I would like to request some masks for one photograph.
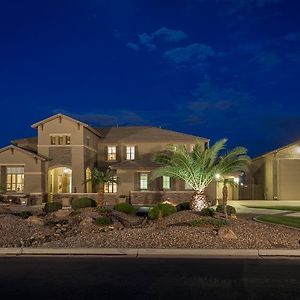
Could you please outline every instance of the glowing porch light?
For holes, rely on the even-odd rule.
[[[215,174],[215,176],[216,180],[220,180],[221,179],[221,175],[219,173]]]

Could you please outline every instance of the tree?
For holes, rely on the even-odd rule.
[[[222,178],[221,181],[223,183],[222,192],[222,201],[223,209],[225,216],[226,219],[228,219],[227,209],[228,193],[228,185],[232,186],[236,186],[237,185],[232,178]]]
[[[110,183],[118,183],[119,179],[115,176],[115,172],[114,171],[110,169],[106,169],[105,171],[94,168],[91,178],[88,179],[83,182],[86,183],[91,181],[94,186],[97,186],[98,190],[97,203],[100,207],[104,206],[104,188],[105,184]]]
[[[231,173],[245,171],[251,159],[246,155],[247,149],[243,147],[237,147],[221,156],[220,152],[225,149],[225,145],[228,139],[221,139],[214,144],[211,148],[205,149],[203,146],[203,142],[198,141],[191,152],[183,145],[179,145],[171,147],[168,152],[157,154],[154,159],[154,161],[163,165],[151,173],[151,181],[162,176],[168,176],[181,179],[190,185],[194,192],[190,202],[190,206],[192,210],[200,211],[204,208],[208,206],[205,193],[205,190],[209,184],[215,179],[215,175],[218,174],[225,176]]]

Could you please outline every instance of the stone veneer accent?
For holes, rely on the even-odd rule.
[[[49,150],[49,156],[51,159],[49,162],[49,167],[60,165],[64,165],[71,166],[72,158],[72,148],[70,147],[50,147]]]

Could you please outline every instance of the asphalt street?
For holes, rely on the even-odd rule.
[[[118,299],[211,299],[215,300],[254,299],[290,299],[300,299],[300,259],[253,259],[175,258],[81,257],[0,257],[0,299]]]

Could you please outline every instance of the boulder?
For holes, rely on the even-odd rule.
[[[218,232],[218,236],[223,239],[237,239],[237,237],[233,231],[227,227],[221,227]]]
[[[80,223],[81,226],[85,226],[90,225],[94,222],[93,218],[89,217],[85,217]]]
[[[44,225],[44,223],[43,219],[36,216],[31,216],[25,220],[31,225],[35,225],[42,226]]]
[[[60,220],[66,219],[71,213],[72,212],[66,209],[61,209],[59,210],[58,210],[54,212],[53,213],[53,217]]]

